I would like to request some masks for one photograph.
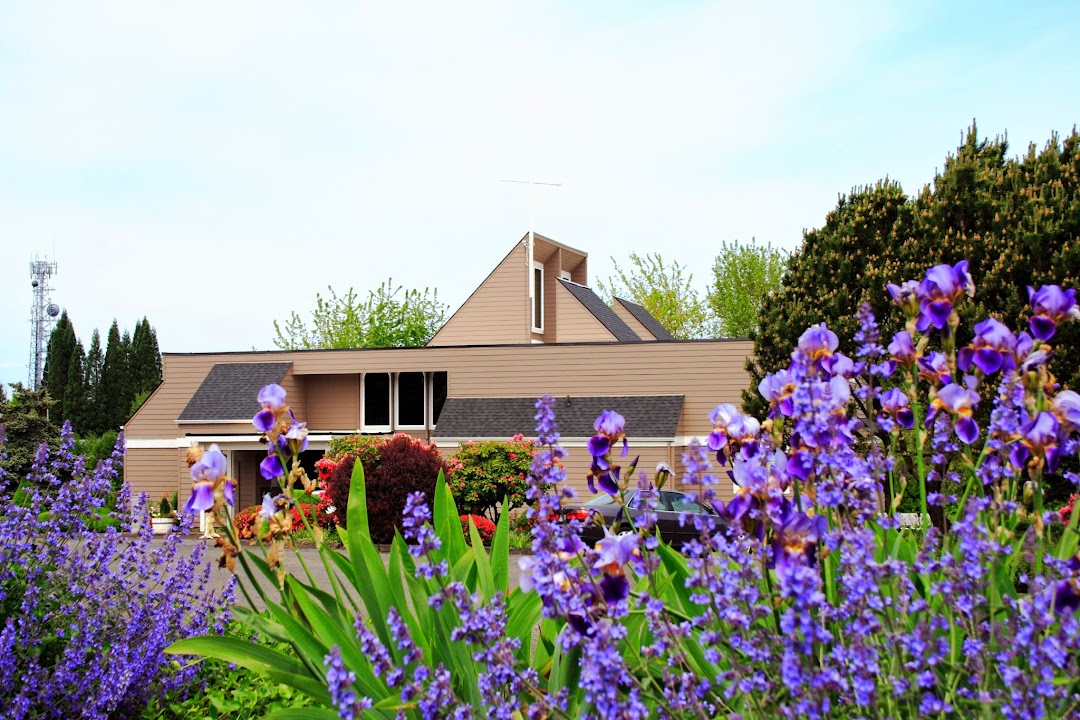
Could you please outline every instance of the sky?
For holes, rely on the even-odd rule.
[[[117,320],[123,330],[148,317],[165,352],[273,350],[273,320],[311,312],[317,292],[355,288],[363,295],[389,277],[405,287],[430,288],[454,311],[529,228],[530,205],[536,231],[589,253],[590,284],[607,279],[632,251],[686,264],[703,291],[719,243],[754,240],[793,251],[807,228],[819,227],[841,193],[888,176],[913,195],[932,179],[974,118],[982,136],[1007,135],[1014,155],[1080,122],[1080,15],[1070,3],[922,2],[845,3],[645,2],[293,2],[208,0],[57,2],[0,0],[0,298],[0,382],[27,381],[32,342],[30,260],[57,261],[49,298],[67,310],[82,344]],[[507,178],[562,184],[530,191]]]

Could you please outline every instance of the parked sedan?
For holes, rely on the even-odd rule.
[[[659,492],[659,503],[656,509],[656,525],[662,539],[677,550],[685,543],[698,535],[691,521],[680,527],[679,518],[682,513],[698,513],[716,516],[716,512],[711,506],[692,499],[682,492],[664,490]],[[620,518],[619,527],[615,529],[615,520],[621,509],[620,505],[611,495],[602,494],[582,504],[564,507],[562,513],[564,518],[582,520],[581,539],[591,545],[604,537],[604,529],[595,522],[595,515],[603,519],[603,524],[614,532],[630,529],[624,516]],[[627,495],[627,506],[629,514],[636,522],[642,511],[639,507],[639,492],[632,492]]]

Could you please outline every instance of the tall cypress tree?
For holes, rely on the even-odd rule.
[[[67,385],[65,389],[61,417],[70,421],[74,431],[78,434],[83,434],[87,431],[86,426],[86,410],[87,406],[86,389],[84,382],[84,353],[81,341],[76,341],[75,350],[72,354],[67,374]]]
[[[65,309],[51,333],[47,347],[47,352],[42,385],[54,403],[52,407],[55,412],[62,412],[64,407],[64,398],[68,382],[68,371],[77,341],[73,326]]]
[[[101,400],[102,395],[101,385],[104,362],[104,355],[101,345],[99,330],[94,329],[89,349],[84,364],[84,372],[83,383],[85,390],[86,404],[84,418],[84,432],[95,434],[100,434],[105,428],[104,417]]]
[[[131,358],[130,367],[133,387],[135,394],[152,391],[161,382],[161,373],[160,354],[157,346],[156,335],[145,316],[136,326],[132,337]]]
[[[99,431],[116,430],[126,421],[132,400],[128,396],[128,374],[127,359],[117,322],[114,320],[109,330],[101,376],[100,391],[96,401],[102,412],[99,427]]]

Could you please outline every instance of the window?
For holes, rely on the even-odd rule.
[[[543,332],[544,309],[543,294],[543,277],[544,273],[542,264],[534,261],[533,266],[532,288],[533,290],[532,297],[533,301],[532,314],[532,330],[535,332]]]
[[[431,373],[431,426],[435,427],[437,423],[448,394],[448,377],[446,371]]]
[[[391,423],[390,404],[390,373],[365,373],[363,377],[363,416],[362,429],[367,432],[389,432]]]
[[[403,428],[425,428],[426,408],[425,376],[423,372],[405,372],[397,374],[397,399],[395,405],[397,412],[396,427]]]

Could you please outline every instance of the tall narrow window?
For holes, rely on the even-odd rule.
[[[446,371],[431,373],[431,393],[432,397],[431,402],[431,423],[432,427],[436,426],[442,409],[448,394],[448,377]]]
[[[400,428],[425,428],[426,406],[425,378],[423,372],[405,372],[397,374],[397,399],[395,405],[397,411],[396,426]]]
[[[365,373],[363,377],[363,398],[364,402],[363,423],[363,430],[367,432],[389,432],[391,423],[390,402],[390,375],[386,373]]]
[[[543,278],[544,273],[542,263],[533,262],[533,306],[532,310],[533,318],[533,325],[532,330],[536,332],[542,332],[544,319]]]

